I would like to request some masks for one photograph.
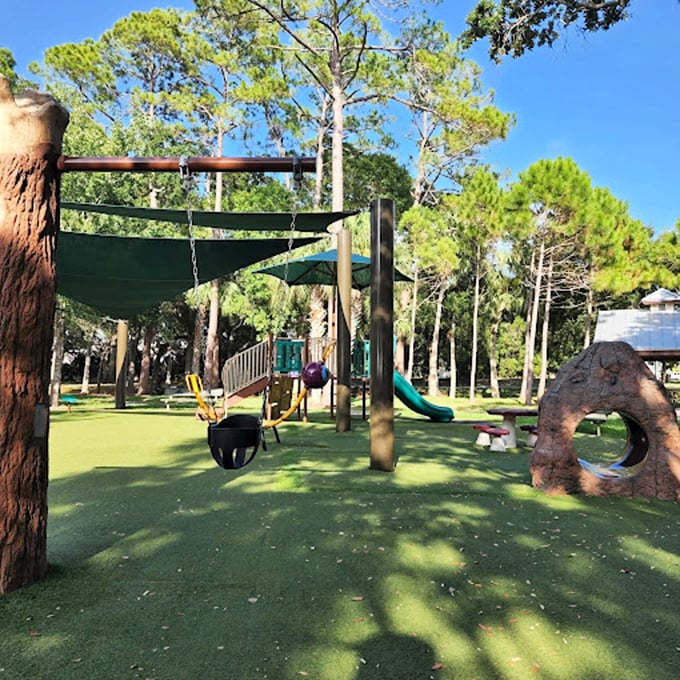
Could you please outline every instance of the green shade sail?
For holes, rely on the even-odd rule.
[[[286,231],[291,229],[292,213],[235,213],[192,210],[192,223],[197,226],[234,230],[271,231]],[[187,210],[146,208],[128,206],[61,201],[61,209],[100,213],[123,217],[187,224],[188,220]],[[339,212],[297,213],[295,217],[295,231],[318,233],[326,231],[329,226],[335,222],[359,213],[359,211]]]
[[[279,264],[254,270],[254,273],[260,273],[272,275],[284,280],[290,285],[337,285],[337,248],[299,258],[289,261],[287,270],[285,264]],[[353,253],[351,257],[352,267],[352,287],[359,290],[370,286],[370,258]],[[394,281],[412,281],[412,279],[395,268]]]
[[[57,289],[60,294],[91,306],[104,315],[125,319],[147,310],[193,287],[194,283],[189,240],[183,239],[126,237],[61,231],[58,238],[57,259]],[[228,274],[288,250],[288,238],[244,239],[195,240],[196,247],[199,281],[203,283]],[[317,236],[294,239],[293,249],[317,241]]]

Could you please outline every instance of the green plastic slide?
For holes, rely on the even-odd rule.
[[[394,371],[394,390],[395,394],[402,402],[406,406],[413,411],[425,416],[436,422],[450,422],[454,419],[454,414],[451,408],[436,405],[428,401],[421,396],[410,382],[403,376],[398,371]]]

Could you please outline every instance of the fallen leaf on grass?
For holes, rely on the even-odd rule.
[[[436,671],[444,669],[446,667],[445,664],[441,663],[442,662],[438,662],[434,664],[433,665],[431,668],[432,671]]]

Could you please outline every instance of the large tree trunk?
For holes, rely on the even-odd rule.
[[[191,361],[190,372],[200,376],[201,368],[202,353],[204,330],[206,311],[206,306],[202,303],[198,304],[194,321],[194,331],[191,352]]]
[[[206,350],[204,384],[206,389],[213,389],[219,387],[220,378],[218,329],[219,325],[219,280],[215,279],[210,282],[210,296],[209,317]]]
[[[0,504],[0,592],[4,593],[32,583],[45,576],[47,568],[46,552],[49,412],[48,396],[56,294],[55,262],[59,217],[59,179],[57,161],[69,115],[47,95],[25,92],[14,101],[6,78],[0,75],[0,241],[3,257],[0,273],[0,307],[3,313],[0,328]]]
[[[145,327],[143,343],[137,395],[147,395],[150,393],[151,381],[151,363],[152,365],[151,349],[155,331],[153,324],[149,323]]]

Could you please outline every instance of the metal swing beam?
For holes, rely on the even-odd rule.
[[[74,157],[60,156],[57,162],[58,171],[66,172],[178,172],[181,167],[187,167],[189,172],[294,172],[298,171],[314,172],[316,168],[316,159],[312,157],[156,157]]]

